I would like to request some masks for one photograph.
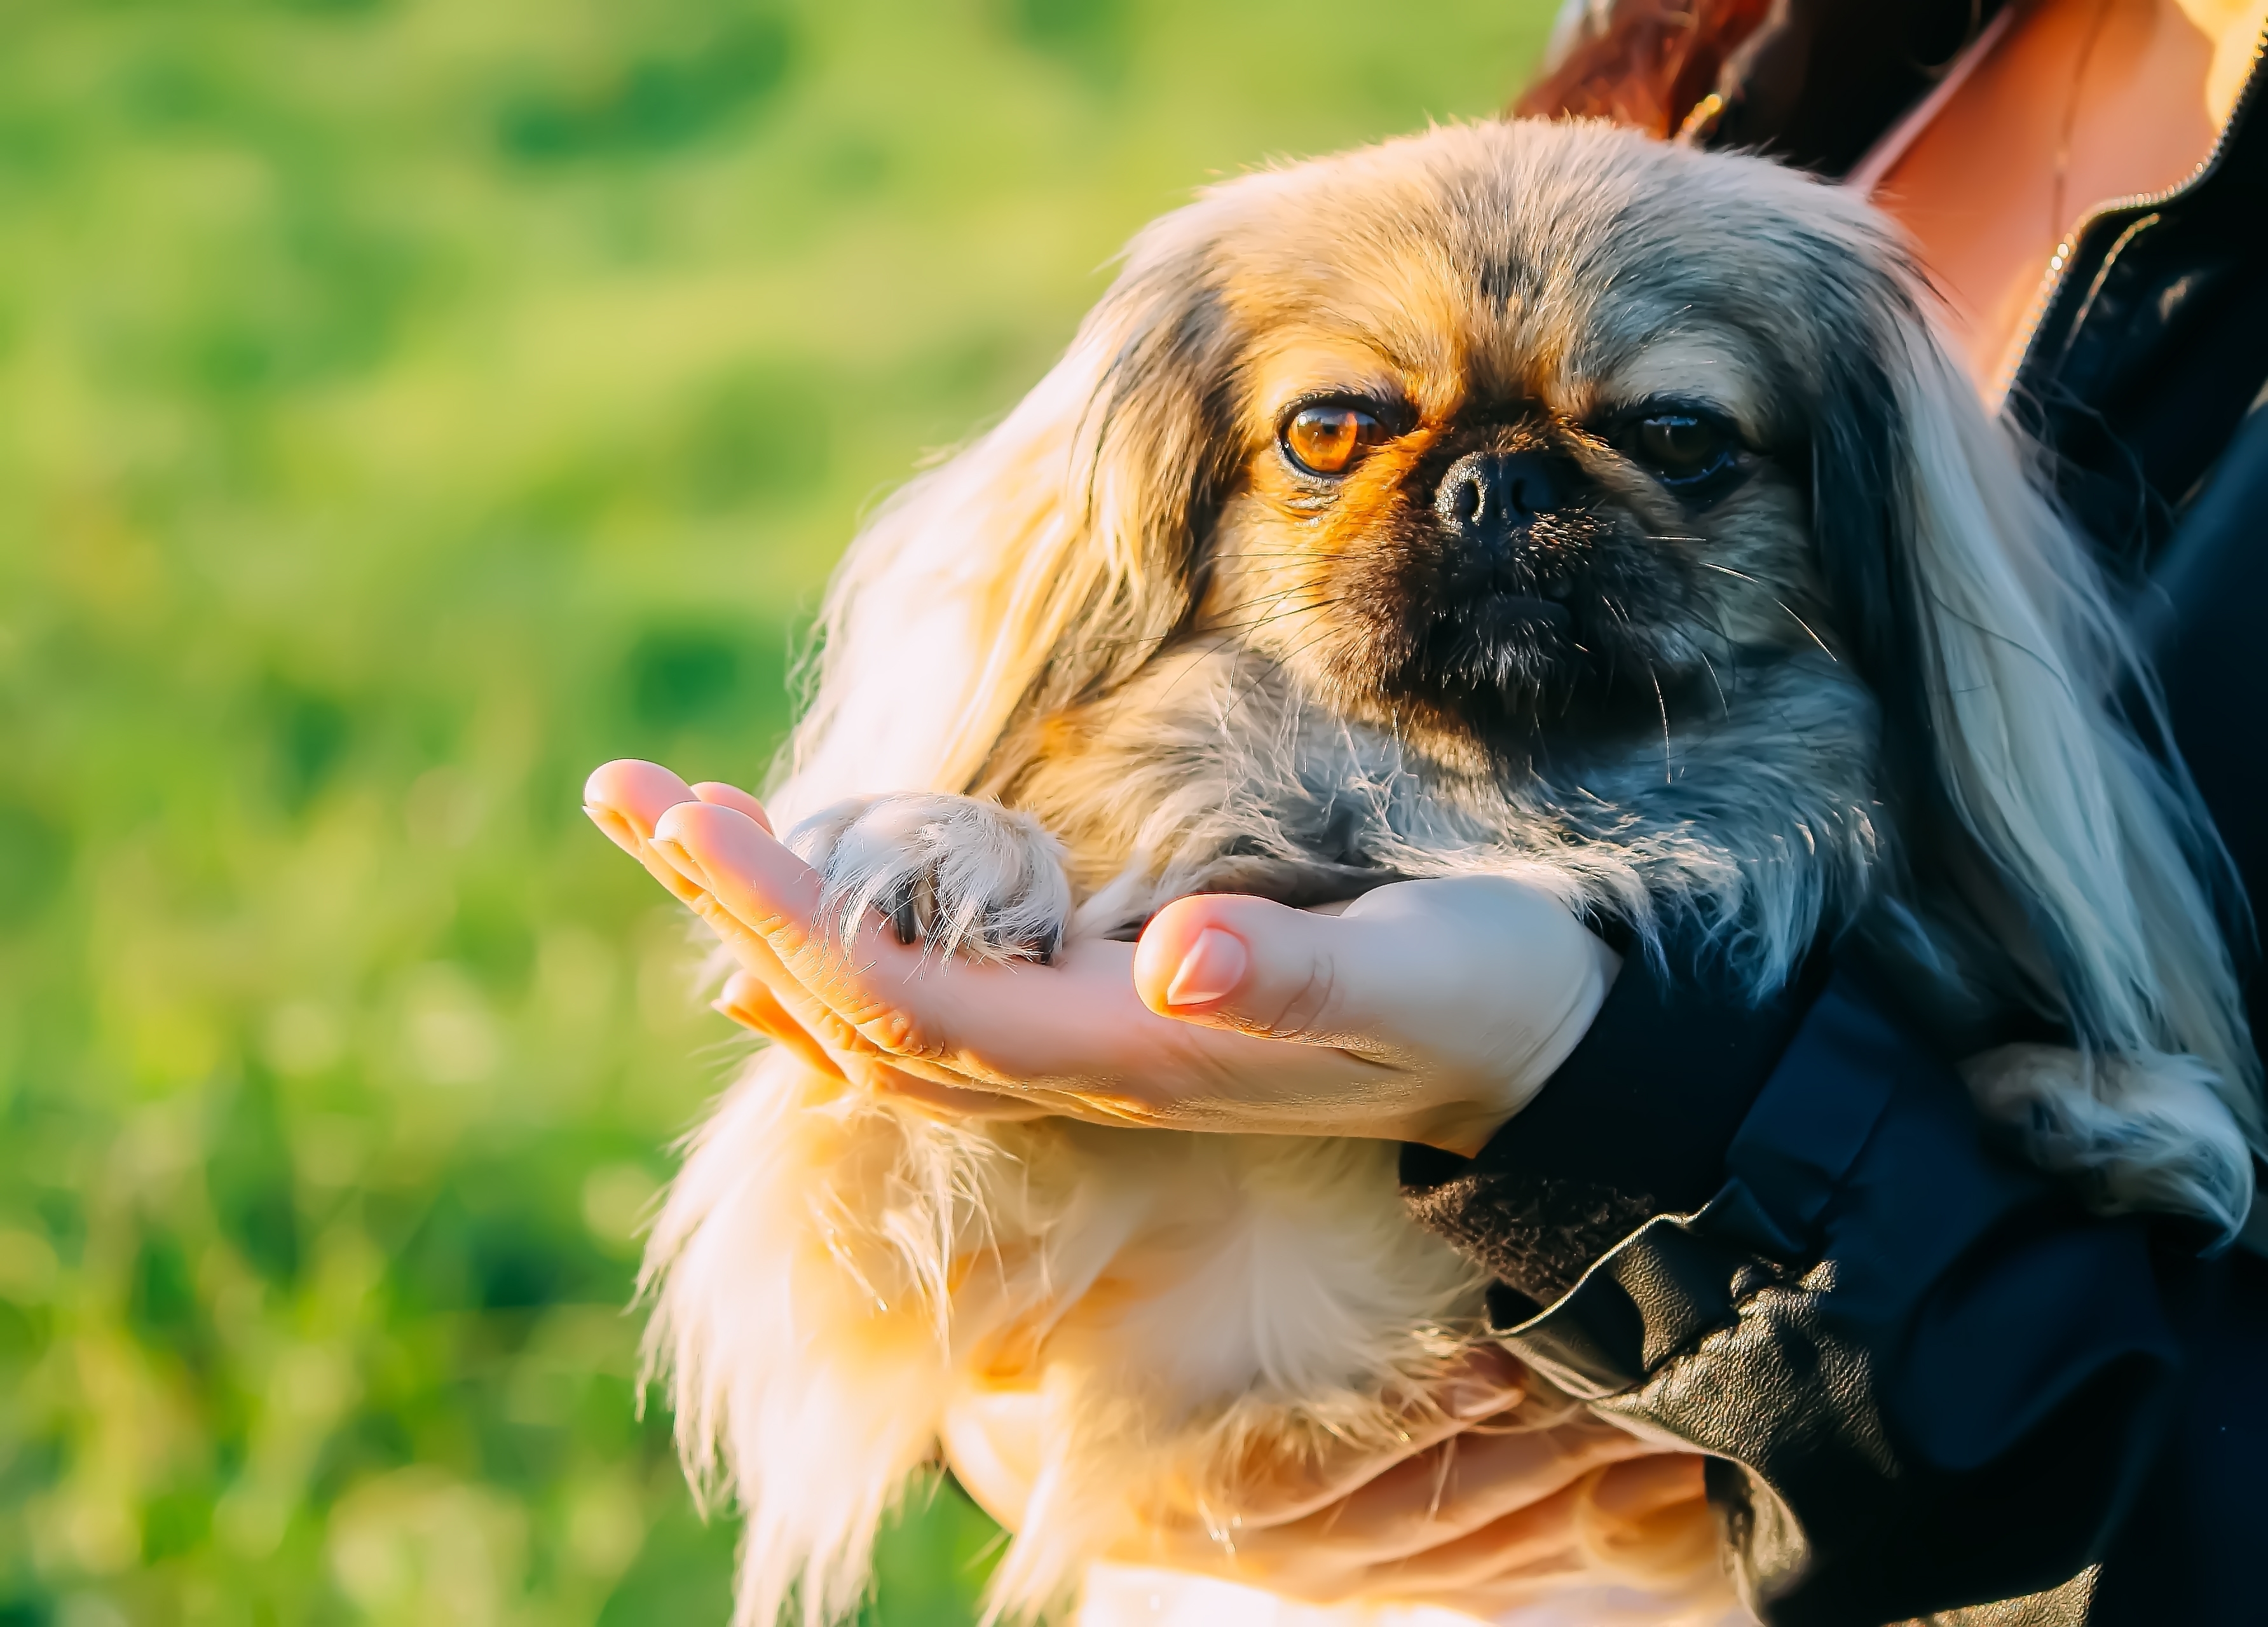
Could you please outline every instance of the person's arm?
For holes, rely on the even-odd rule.
[[[1562,1072],[1471,1161],[1414,1148],[1404,1161],[1414,1212],[1498,1272],[1497,1332],[1521,1358],[1605,1414],[1712,1455],[1709,1491],[1722,1517],[1728,1566],[1753,1609],[1772,1627],[1885,1622],[2054,1588],[2100,1557],[2156,1458],[2182,1373],[2181,1347],[2163,1313],[2144,1224],[2091,1218],[2043,1177],[1991,1150],[1959,1082],[1844,976],[1805,986],[1747,1018],[1634,963]]]

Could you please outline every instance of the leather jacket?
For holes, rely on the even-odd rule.
[[[1668,972],[1631,960],[1583,1043],[1539,1097],[1475,1159],[1405,1148],[1403,1189],[1414,1213],[1493,1271],[1492,1329],[1513,1351],[1604,1414],[1705,1453],[1727,1566],[1749,1607],[1771,1627],[1876,1627],[1911,1621],[2050,1627],[2268,1623],[2252,1552],[2268,1522],[2268,1258],[2242,1248],[2207,1259],[2196,1233],[2169,1219],[2091,1217],[2062,1189],[1992,1146],[1954,1075],[1830,948],[1762,1009],[1714,990],[1698,958],[1674,956]],[[2054,453],[2060,493],[2154,630],[2175,736],[2252,896],[2268,897],[2268,664],[2254,659],[2268,601],[2268,75],[2256,70],[2213,159],[2183,188],[2098,210],[2072,237],[2008,398]],[[1927,84],[1905,55],[1884,69],[1878,38],[1901,18],[1942,28],[1947,6],[1786,0],[1687,131],[1840,173]],[[2264,1031],[2260,979],[2250,990],[2255,1034]]]

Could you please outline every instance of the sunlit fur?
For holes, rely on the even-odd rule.
[[[1245,887],[1297,902],[1354,892],[1382,877],[1516,872],[1649,943],[1673,924],[1707,934],[1751,990],[1777,986],[1824,932],[1878,968],[2015,1141],[2101,1208],[2182,1211],[2228,1236],[2244,1222],[2261,1130],[2257,1074],[2213,905],[2223,861],[2187,790],[2118,720],[2153,694],[2087,555],[2029,478],[2028,448],[1984,415],[1932,329],[1928,302],[1891,232],[1859,199],[1756,159],[1676,150],[1599,125],[1513,123],[1453,129],[1228,181],[1145,231],[1064,359],[996,430],[897,494],[854,544],[828,600],[815,693],[772,806],[784,824],[838,807],[801,836],[843,905],[906,898],[911,849],[961,855],[956,880],[930,864],[924,918],[988,953],[1044,952],[1045,917],[1072,902],[1071,934],[1125,931],[1164,900],[1199,887]],[[1039,1393],[1045,1422],[995,1598],[1020,1609],[1057,1599],[1098,1556],[1140,1562],[1137,1514],[1204,1513],[1254,1454],[1295,1454],[1327,1436],[1391,1438],[1395,1413],[1476,1329],[1476,1277],[1400,1211],[1389,1149],[1371,1144],[1038,1124],[950,1127],[848,1092],[778,1050],[762,1055],[696,1141],[649,1253],[653,1359],[670,1373],[688,1461],[746,1510],[741,1619],[843,1615],[863,1587],[874,1527],[908,1473],[1001,1393]],[[1543,449],[1579,474],[1585,499],[1536,532],[1584,571],[1570,642],[1472,622],[1424,503],[1446,461],[1471,447]],[[1637,402],[1707,401],[1741,431],[1742,477],[1712,503],[1684,503],[1619,452],[1604,426]],[[1395,436],[1329,490],[1300,481],[1275,445],[1286,408],[1322,391],[1368,392],[1407,404]],[[1507,1582],[1503,1609],[1653,1569],[1651,1620],[1715,1608],[1690,1544],[1594,1543],[1577,1566]],[[1535,1397],[1537,1427],[1598,1428]]]

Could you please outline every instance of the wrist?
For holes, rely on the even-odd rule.
[[[1541,1037],[1528,1063],[1513,1081],[1509,1108],[1498,1121],[1499,1124],[1527,1106],[1560,1069],[1587,1035],[1623,969],[1623,957],[1589,927],[1581,928],[1582,951],[1574,958],[1576,975],[1558,1021]]]
[[[1594,931],[1580,927],[1581,944],[1570,960],[1568,988],[1555,1020],[1533,1029],[1526,1054],[1488,1079],[1482,1088],[1432,1109],[1407,1128],[1401,1137],[1468,1158],[1476,1155],[1504,1125],[1531,1102],[1585,1038],[1623,968],[1623,958]]]

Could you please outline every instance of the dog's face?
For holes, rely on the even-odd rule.
[[[1550,317],[1483,299],[1429,302],[1454,325],[1424,355],[1395,354],[1328,299],[1278,327],[1253,383],[1254,451],[1218,532],[1205,621],[1292,665],[1304,682],[1344,712],[1449,743],[1468,739],[1503,750],[1543,730],[1655,729],[1671,697],[1729,682],[1744,658],[1806,641],[1805,625],[1822,621],[1808,546],[1804,492],[1782,467],[1774,430],[1732,335],[1686,333],[1595,373],[1581,365],[1588,335],[1558,333]]]
[[[1222,195],[1192,271],[1210,342],[1184,348],[1212,372],[1189,393],[1215,403],[1211,433],[1231,445],[1197,566],[1203,584],[1197,623],[1285,664],[1307,691],[1346,716],[1381,724],[1450,757],[1522,755],[1540,735],[1663,734],[1674,716],[1723,708],[1744,664],[1837,643],[1812,535],[1815,431],[1837,343],[1864,343],[1866,259],[1811,207],[1824,190],[1761,165],[1729,167],[1668,148],[1533,128],[1452,131],[1245,183]]]

